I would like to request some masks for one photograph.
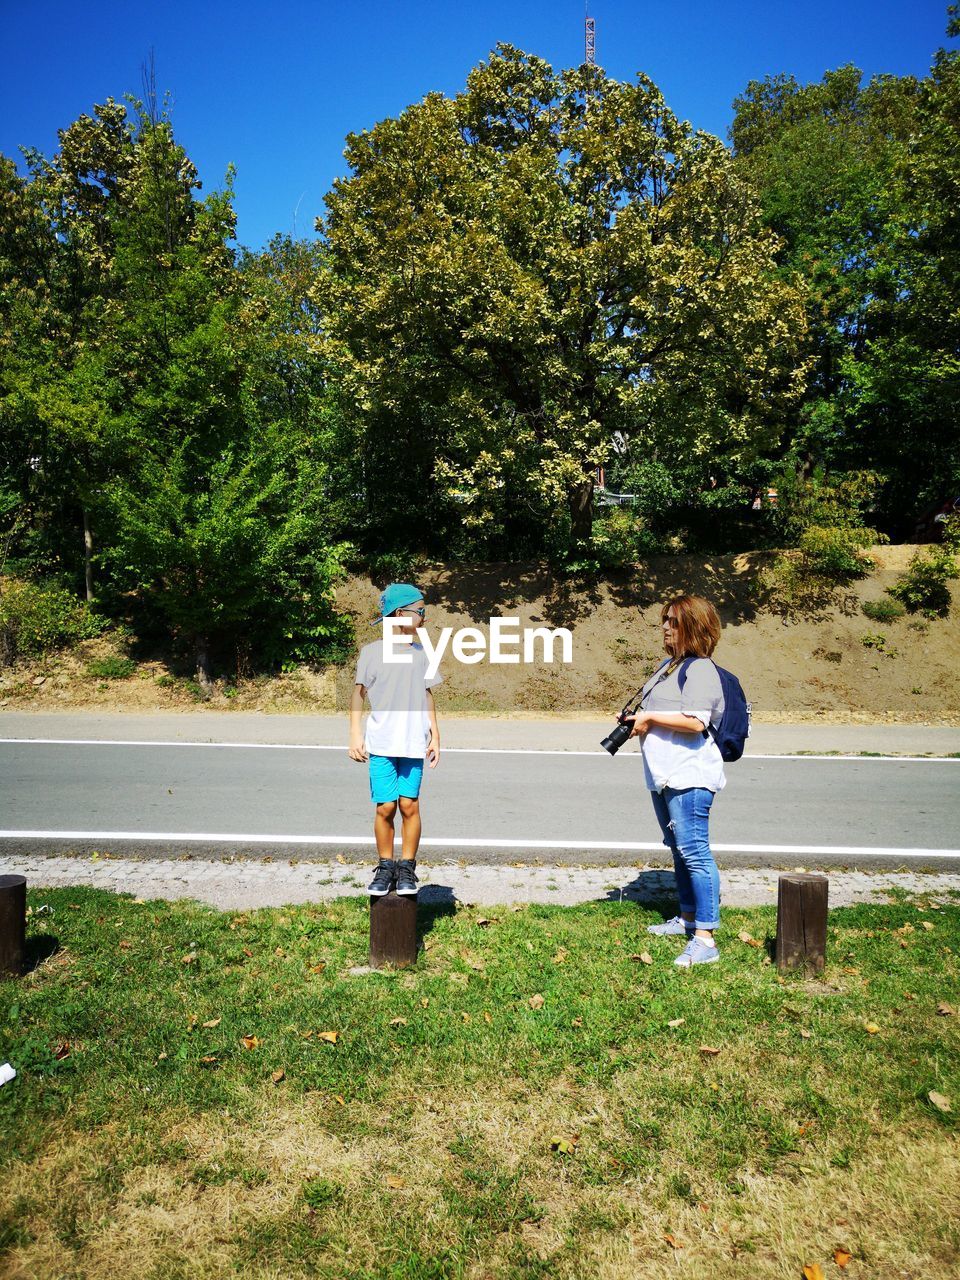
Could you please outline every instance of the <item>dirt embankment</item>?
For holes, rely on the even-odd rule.
[[[947,617],[928,622],[909,615],[887,623],[872,622],[861,612],[864,601],[880,600],[909,562],[914,546],[873,547],[876,569],[869,577],[789,617],[773,607],[763,579],[773,560],[772,552],[710,558],[657,557],[621,575],[590,584],[562,580],[543,565],[434,566],[416,577],[428,605],[426,624],[435,641],[441,628],[475,626],[487,634],[491,616],[518,617],[520,628],[567,627],[573,635],[571,664],[465,665],[446,655],[437,705],[450,714],[586,717],[611,714],[641,684],[661,654],[659,602],[684,590],[704,595],[716,602],[725,628],[716,659],[740,677],[759,723],[822,721],[960,724],[960,633],[957,604]],[[69,653],[0,673],[0,704],[10,709],[197,710],[199,693],[188,681],[172,678],[161,663],[142,663],[128,679],[104,679],[88,673],[90,661],[114,650],[106,638]],[[353,666],[317,672],[305,670],[240,682],[218,681],[208,705],[220,710],[329,713],[344,710],[353,678]],[[338,589],[337,606],[355,619],[358,646],[374,638],[378,583],[355,576]]]

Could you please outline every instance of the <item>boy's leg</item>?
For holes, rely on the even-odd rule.
[[[402,819],[401,859],[416,860],[422,828],[418,799],[401,795],[398,802]]]
[[[397,801],[378,803],[375,810],[374,829],[378,855],[382,859],[394,859],[394,843],[395,831],[394,822],[397,806]]]
[[[399,793],[399,782],[395,760],[391,757],[371,754],[369,758],[369,779],[371,799],[375,805],[374,831],[378,853],[380,859],[392,859],[394,855],[394,821]]]
[[[421,834],[421,822],[418,797],[423,775],[423,760],[415,758],[401,758],[396,761],[399,782],[398,787],[400,793],[398,801],[402,817],[402,846],[401,857],[397,865],[397,893],[415,895],[418,887],[415,871],[416,860]]]

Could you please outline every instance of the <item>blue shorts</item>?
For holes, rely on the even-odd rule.
[[[368,763],[371,799],[376,804],[395,801],[400,797],[417,798],[421,787],[424,764],[423,758],[378,755],[370,754]]]

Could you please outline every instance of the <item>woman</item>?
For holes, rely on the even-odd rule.
[[[687,936],[687,946],[674,963],[681,966],[715,962],[720,956],[712,935],[719,924],[719,873],[709,845],[708,819],[714,795],[725,786],[722,756],[707,726],[719,724],[725,706],[719,675],[710,658],[722,634],[720,619],[712,603],[701,597],[684,594],[667,602],[661,609],[663,643],[667,658],[643,688],[631,735],[640,737],[646,785],[651,792],[655,813],[673,857],[681,913],[667,922],[649,927],[649,933]],[[679,684],[680,667],[689,657],[683,688]]]

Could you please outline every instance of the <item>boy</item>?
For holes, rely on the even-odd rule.
[[[431,687],[443,681],[439,673],[427,677],[427,654],[415,638],[416,628],[421,625],[426,611],[420,591],[409,583],[391,583],[380,596],[380,622],[389,617],[399,618],[403,631],[396,627],[394,651],[399,654],[409,645],[413,662],[385,663],[382,637],[364,646],[359,654],[350,711],[350,759],[360,762],[368,761],[371,799],[375,805],[374,831],[379,861],[367,892],[374,896],[384,896],[394,887],[399,895],[415,895],[419,889],[415,869],[421,829],[418,799],[425,757],[434,769],[439,761],[439,731]],[[402,816],[402,858],[394,860],[394,819],[398,806]],[[369,696],[371,711],[364,731],[360,728],[364,696]]]

